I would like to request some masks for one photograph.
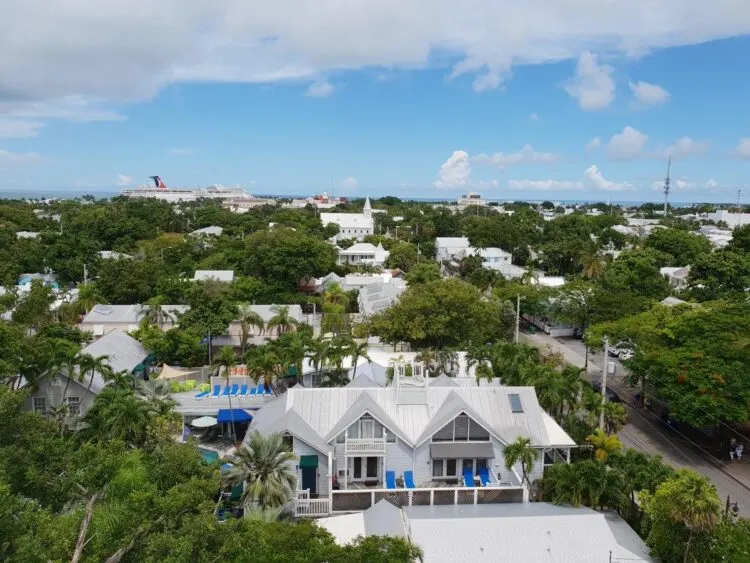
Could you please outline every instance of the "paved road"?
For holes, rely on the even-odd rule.
[[[737,502],[741,516],[750,517],[750,462],[746,461],[729,464],[719,460],[667,427],[652,413],[628,406],[630,413],[630,421],[618,435],[625,446],[651,454],[661,455],[665,461],[677,468],[689,468],[699,472],[710,478],[717,488],[720,497],[724,500],[729,496],[732,502]],[[548,347],[562,354],[569,363],[583,367],[585,359],[585,348],[582,342],[574,339],[555,339],[543,334],[522,334],[523,339],[540,348]],[[608,385],[618,393],[626,404],[630,402],[634,391],[624,383],[625,369],[617,359],[609,358],[615,365],[615,374],[608,377]],[[589,356],[587,377],[591,382],[600,381],[605,354],[600,350]]]

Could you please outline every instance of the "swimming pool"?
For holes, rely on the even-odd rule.
[[[219,456],[218,452],[210,449],[199,447],[198,448],[203,457],[203,460],[207,463],[213,463],[219,460]]]

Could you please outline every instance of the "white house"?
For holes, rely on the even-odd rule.
[[[191,236],[202,237],[209,236],[220,236],[223,232],[223,228],[219,226],[208,226],[194,231],[188,234]]]
[[[139,324],[147,314],[149,307],[145,305],[110,305],[98,304],[84,317],[79,326],[80,330],[91,333],[95,336],[102,336],[116,330],[133,331],[137,329]],[[168,330],[178,324],[179,315],[188,310],[190,306],[184,305],[161,305],[163,319],[159,326],[163,330]]]
[[[445,261],[460,260],[469,254],[470,243],[467,237],[437,237],[435,245],[435,260],[440,263]]]
[[[148,369],[147,364],[149,353],[138,341],[128,335],[123,330],[119,329],[111,332],[82,349],[81,354],[91,355],[92,357],[107,356],[107,362],[113,372],[117,373],[123,371],[142,376]],[[91,406],[95,398],[108,383],[101,373],[95,372],[92,377],[89,375],[79,382],[78,377],[71,378],[64,398],[70,417],[84,416]],[[38,381],[36,390],[27,397],[26,406],[28,410],[45,415],[53,408],[61,404],[68,377],[68,373],[60,372],[53,378],[49,375],[42,376]]]
[[[131,259],[134,257],[133,256],[115,251],[104,250],[98,252],[99,257],[104,260],[108,260]]]
[[[23,231],[19,231],[15,233],[18,239],[37,239],[40,237],[40,233],[38,232]]]
[[[203,281],[203,282],[211,280],[227,283],[231,283],[234,278],[234,270],[196,270],[192,281]]]
[[[359,289],[358,296],[359,311],[361,315],[368,316],[383,311],[388,308],[396,302],[400,296],[406,289],[407,284],[404,280],[392,277],[387,281],[382,281],[370,284]]]
[[[361,240],[366,236],[374,234],[374,221],[372,217],[372,209],[369,198],[366,198],[362,214],[354,213],[320,213],[320,218],[323,226],[330,224],[335,224],[339,226],[339,233],[333,237],[334,241],[349,239]]]
[[[378,266],[383,266],[388,257],[390,252],[385,250],[380,243],[376,246],[369,243],[357,243],[348,248],[338,250],[338,264],[360,265],[363,264]]]
[[[481,257],[483,261],[482,266],[487,269],[493,269],[501,272],[509,266],[511,266],[512,254],[496,247],[492,247],[488,248],[484,248],[474,249],[474,255]]]
[[[664,267],[660,268],[660,273],[664,276],[668,278],[670,286],[679,290],[686,288],[691,266],[686,266],[684,267]]]
[[[750,213],[742,213],[732,212],[728,210],[720,210],[715,212],[707,214],[707,219],[718,223],[719,221],[726,223],[731,228],[733,228],[750,224]]]
[[[540,453],[529,477],[532,482],[540,478],[546,464],[569,459],[569,451],[576,444],[553,419],[541,409],[533,387],[432,387],[424,377],[397,377],[393,386],[385,388],[356,387],[309,389],[295,387],[257,412],[245,440],[256,430],[262,434],[281,433],[289,442],[296,457],[292,465],[298,479],[298,514],[321,515],[367,509],[385,495],[399,506],[418,504],[477,504],[522,501],[527,497],[520,466],[505,469],[504,447],[519,437],[527,437]]]
[[[456,205],[460,208],[468,207],[472,205],[479,206],[487,206],[487,201],[483,199],[480,193],[474,192],[470,192],[462,195],[457,199]]]

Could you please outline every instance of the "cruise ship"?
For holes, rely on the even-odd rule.
[[[204,198],[227,200],[248,200],[254,198],[249,192],[239,187],[226,187],[219,185],[195,188],[171,188],[166,185],[159,176],[150,176],[154,184],[142,185],[137,188],[123,190],[120,194],[127,197],[152,198],[174,203],[194,201]]]

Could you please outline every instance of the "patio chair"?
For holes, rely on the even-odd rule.
[[[474,478],[472,469],[468,468],[466,468],[463,472],[463,481],[465,486],[468,487],[474,487]]]
[[[486,467],[482,468],[480,468],[479,473],[480,480],[483,487],[486,487],[490,485],[491,481],[489,473],[489,469]]]
[[[253,386],[250,390],[248,394],[250,396],[255,396],[257,393],[257,387],[255,386]]]
[[[404,483],[406,488],[411,489],[415,489],[416,487],[414,481],[413,471],[407,470],[408,471],[404,471],[403,476]]]
[[[263,395],[264,393],[264,385],[263,383],[259,383],[256,388],[256,394],[259,395]]]
[[[389,489],[397,489],[396,484],[395,471],[386,471],[385,476],[386,484],[386,488]]]
[[[220,396],[221,395],[222,387],[221,385],[215,385],[213,391],[212,395],[211,393],[211,398],[216,398]]]
[[[247,396],[248,392],[248,385],[246,384],[241,385],[239,395],[239,396],[243,397]]]
[[[204,391],[200,392],[195,395],[195,399],[201,399],[209,395],[210,393],[210,391]]]
[[[230,394],[231,389],[229,385],[225,386],[222,393],[221,394],[222,397],[226,397],[231,395]]]
[[[232,396],[237,396],[239,392],[239,384],[233,384],[231,387],[229,395]]]

